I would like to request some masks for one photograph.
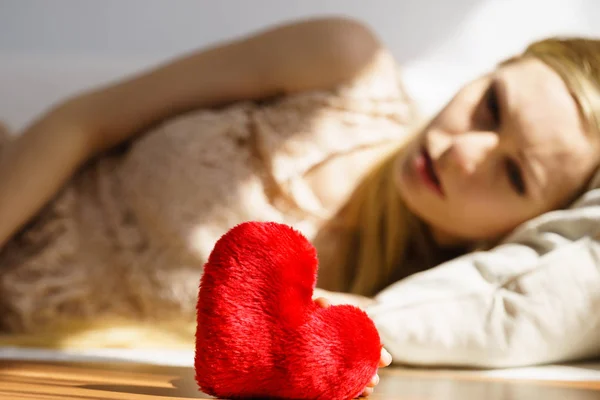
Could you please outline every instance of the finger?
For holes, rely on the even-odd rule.
[[[329,307],[330,306],[330,302],[325,298],[324,298],[320,297],[322,298],[317,298],[315,301],[320,307],[325,308]]]
[[[385,367],[389,366],[392,362],[392,357],[391,355],[386,349],[382,348],[381,351],[381,356],[380,360],[379,367]]]
[[[372,378],[370,382],[367,385],[367,387],[369,387],[373,388],[378,384],[380,379],[378,374],[375,374]]]
[[[365,388],[365,390],[361,393],[360,397],[368,397],[373,394],[374,389],[367,387],[369,388]]]

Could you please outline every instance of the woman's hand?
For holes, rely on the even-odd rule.
[[[329,305],[351,305],[359,308],[364,310],[367,307],[375,303],[375,300],[371,298],[359,295],[346,293],[334,292],[329,291],[318,288],[315,288],[313,294],[313,299],[323,298],[327,299]]]
[[[379,375],[376,373],[372,378],[363,391],[359,397],[366,397],[370,396],[373,392],[375,387],[379,382]],[[379,367],[386,367],[390,365],[392,361],[392,358],[389,352],[382,348],[381,353],[381,357],[379,363]],[[314,300],[317,304],[324,308],[328,307],[331,305],[327,299],[321,297]]]

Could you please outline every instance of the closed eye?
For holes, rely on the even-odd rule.
[[[509,158],[505,161],[506,174],[511,186],[520,196],[524,196],[526,193],[526,186],[524,181],[522,172],[520,166],[513,160]]]

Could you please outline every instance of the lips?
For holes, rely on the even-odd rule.
[[[443,196],[443,192],[440,180],[435,168],[433,161],[430,155],[427,150],[423,147],[417,157],[415,161],[416,165],[416,169],[425,184],[437,193]]]

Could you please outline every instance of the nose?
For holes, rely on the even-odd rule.
[[[438,158],[438,162],[442,168],[456,169],[459,174],[470,176],[480,169],[486,159],[489,159],[490,154],[498,145],[498,135],[494,132],[466,132],[460,134],[452,135],[451,139],[449,140],[445,149]]]

